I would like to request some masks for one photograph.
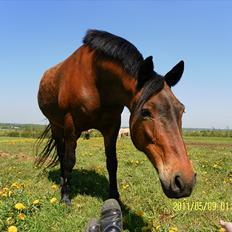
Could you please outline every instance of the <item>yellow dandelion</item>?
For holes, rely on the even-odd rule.
[[[57,191],[59,188],[60,187],[56,184],[54,184],[50,187],[55,191]]]
[[[53,204],[57,204],[58,202],[57,198],[54,197],[50,199],[50,203]]]
[[[136,160],[135,163],[136,164],[138,165],[140,163],[139,160]]]
[[[140,210],[139,211],[138,210],[136,214],[141,217],[144,216],[144,211]]]
[[[8,192],[9,190],[9,188],[5,187],[4,189],[3,187],[3,192]]]
[[[38,199],[35,200],[31,203],[34,205],[38,205],[40,203]]]
[[[153,222],[153,228],[155,228],[155,231],[160,231],[161,226],[158,224],[158,225]]]
[[[81,208],[82,206],[82,205],[77,203],[76,206],[77,208]]]
[[[26,208],[22,203],[18,203],[16,204],[15,205],[15,209],[20,210],[24,210]]]
[[[17,188],[18,189],[20,185],[18,184],[20,183],[15,182],[11,184],[11,188]]]
[[[9,195],[6,193],[2,193],[2,197],[7,197]]]
[[[9,198],[13,193],[12,191],[9,191],[8,194]]]
[[[221,227],[219,230],[219,232],[226,232],[226,230],[225,229]]]
[[[12,226],[8,227],[8,232],[17,232],[18,231],[16,226]]]
[[[18,216],[19,219],[21,220],[25,220],[26,216],[24,213],[20,213]]]
[[[25,186],[24,185],[17,182],[15,182],[11,184],[11,188],[20,189],[21,189]]]
[[[125,184],[121,187],[125,190],[129,188],[129,184]]]
[[[178,231],[177,227],[171,227],[169,230],[169,232],[178,232]]]

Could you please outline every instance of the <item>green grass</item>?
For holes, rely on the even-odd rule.
[[[231,138],[185,137],[190,157],[197,172],[197,184],[191,197],[179,200],[172,200],[167,198],[162,191],[157,174],[151,164],[144,155],[136,150],[129,139],[120,139],[117,146],[119,163],[118,172],[118,185],[124,207],[123,211],[124,221],[124,231],[168,231],[173,227],[177,227],[178,231],[219,231],[219,219],[232,221],[232,143]],[[83,232],[89,219],[93,217],[98,217],[103,201],[107,199],[108,193],[108,177],[106,169],[103,143],[102,138],[93,138],[89,140],[79,139],[77,150],[77,162],[73,172],[72,185],[72,208],[59,203],[53,204],[49,201],[54,197],[60,200],[59,189],[53,189],[52,185],[59,184],[59,167],[54,168],[43,171],[33,166],[33,145],[35,140],[31,139],[1,137],[0,142],[0,231],[6,231],[10,225],[15,225],[19,231],[78,231]],[[25,220],[21,220],[17,217],[20,212],[14,208],[15,204],[21,202],[27,207],[22,211],[26,216]],[[32,202],[38,198],[40,205],[33,205]],[[20,184],[18,189],[11,185],[16,182]]]

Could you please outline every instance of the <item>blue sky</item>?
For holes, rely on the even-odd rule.
[[[205,1],[111,1],[37,1],[0,1],[0,122],[31,123],[45,123],[44,117],[40,112],[37,103],[37,92],[40,79],[44,71],[67,57],[82,44],[82,39],[87,29],[92,28],[105,30],[123,37],[133,43],[145,57],[153,54],[155,70],[161,74],[165,74],[182,58],[185,62],[185,71],[182,79],[173,90],[178,98],[185,104],[186,110],[183,120],[183,127],[220,128],[232,127],[232,13],[232,1]],[[128,125],[129,111],[124,111],[122,125]]]

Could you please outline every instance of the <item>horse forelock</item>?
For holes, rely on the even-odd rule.
[[[154,72],[154,76],[148,81],[145,84],[142,90],[141,96],[138,101],[135,105],[133,111],[133,112],[137,111],[141,109],[145,103],[146,102],[153,96],[161,91],[164,87],[164,78],[159,75],[155,73]]]

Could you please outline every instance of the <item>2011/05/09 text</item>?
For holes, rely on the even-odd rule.
[[[174,202],[173,205],[173,210],[176,211],[228,211],[232,210],[232,202],[208,202],[194,201],[192,202]]]

